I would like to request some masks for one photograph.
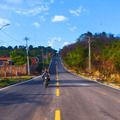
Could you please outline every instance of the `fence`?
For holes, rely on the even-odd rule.
[[[0,66],[0,77],[9,77],[21,75],[26,75],[26,65],[19,66],[11,65],[3,65],[5,66]]]

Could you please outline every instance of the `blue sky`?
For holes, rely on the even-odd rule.
[[[58,50],[58,49],[63,47],[64,45],[72,43],[83,33],[90,31],[94,33],[97,32],[102,32],[104,31],[108,33],[119,34],[120,34],[120,9],[119,4],[120,6],[120,0],[0,0],[0,28],[4,25],[9,23],[10,25],[5,27],[1,30],[0,31],[0,45],[7,46],[12,45],[10,46],[21,45],[25,45],[24,37],[26,36],[29,37],[29,44],[32,44],[34,46],[50,46]]]

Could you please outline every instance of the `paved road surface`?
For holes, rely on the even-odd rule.
[[[50,68],[51,78],[51,82],[48,88],[46,90],[42,84],[42,81],[40,77],[37,78],[23,84],[8,88],[0,91],[0,120],[61,120],[114,120],[120,120],[120,91],[104,86],[92,81],[86,80],[85,80],[66,71],[63,67],[61,63],[59,58],[53,58],[52,64],[51,64]]]

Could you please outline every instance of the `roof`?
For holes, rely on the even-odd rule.
[[[12,59],[9,57],[0,57],[0,61],[8,61]]]

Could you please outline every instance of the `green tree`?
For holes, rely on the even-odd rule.
[[[26,56],[24,51],[22,50],[13,50],[10,54],[10,56],[12,59],[15,65],[21,65],[26,64]]]

